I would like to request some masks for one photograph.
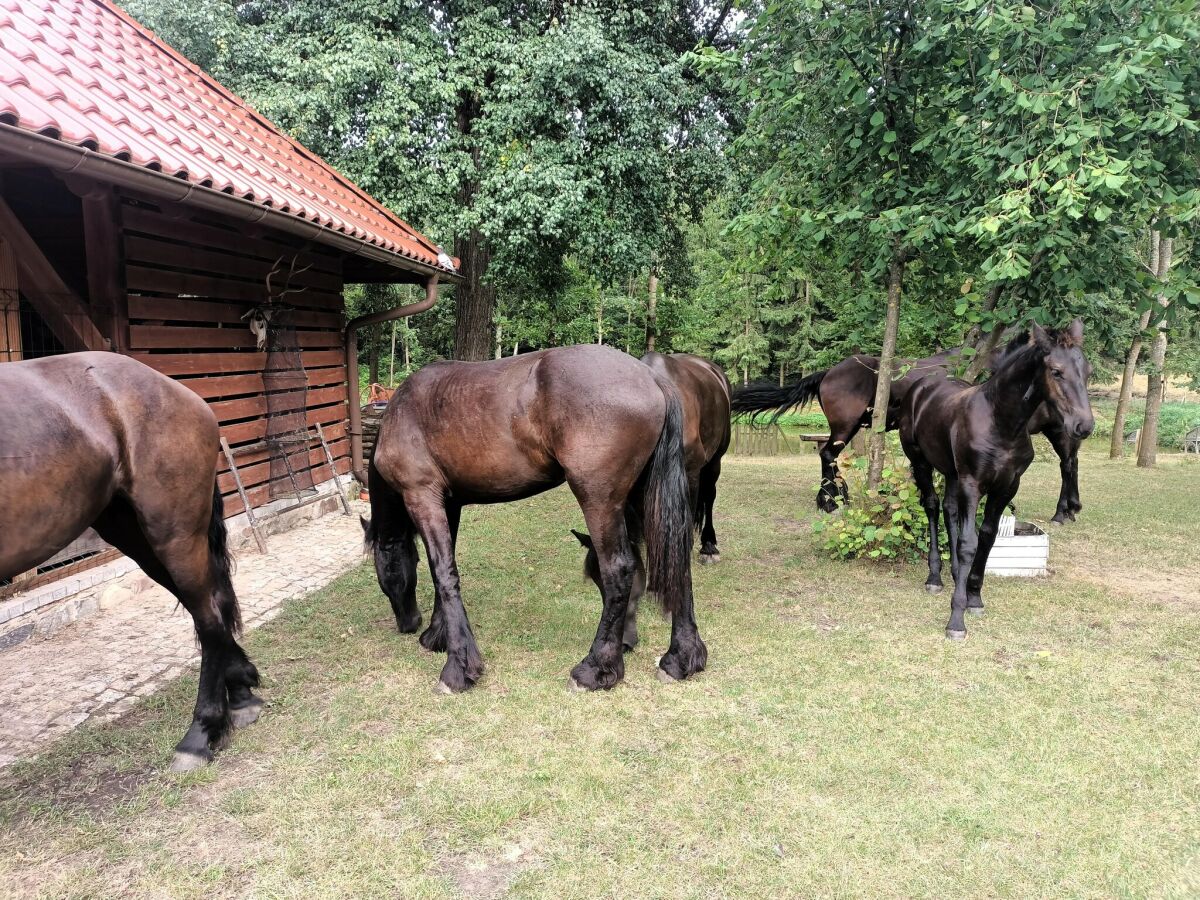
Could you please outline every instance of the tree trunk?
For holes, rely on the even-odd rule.
[[[989,290],[984,302],[983,309],[986,313],[993,311],[1003,290],[1003,283],[998,283]],[[977,322],[971,326],[964,340],[964,346],[980,349],[979,344],[982,337],[982,329]]]
[[[649,275],[648,288],[646,332],[646,346],[647,352],[655,351],[655,344],[657,328],[656,312],[658,277],[656,270],[652,267]]]
[[[460,270],[463,280],[455,289],[455,332],[454,355],[456,359],[472,361],[487,359],[491,350],[492,321],[495,307],[495,292],[493,286],[482,281],[491,258],[481,233],[473,229],[468,237],[456,239],[455,251],[460,260]]]
[[[1004,328],[1003,324],[996,324],[987,338],[976,347],[976,353],[969,364],[963,376],[964,381],[974,382],[989,364],[991,356],[1003,334]]]
[[[779,385],[782,389],[785,383],[786,371],[786,361],[781,361],[780,368],[779,381]]]
[[[490,263],[490,249],[485,238],[477,228],[472,228],[467,234],[455,236],[455,254],[459,257],[462,282],[455,288],[455,326],[454,357],[461,360],[475,361],[487,359],[491,352],[492,322],[495,306],[495,287],[484,280]],[[478,191],[481,165],[480,150],[473,138],[473,125],[481,114],[481,99],[477,92],[462,89],[459,93],[455,114],[457,130],[470,151],[474,173],[464,177],[457,191],[457,204],[460,209],[472,209]]]
[[[1125,424],[1132,395],[1134,378],[1143,343],[1143,334],[1148,327],[1153,308],[1146,310],[1140,317],[1137,331],[1132,340],[1126,355],[1119,396],[1116,407],[1110,446],[1110,459],[1119,459],[1123,457]]]
[[[1133,384],[1146,330],[1153,312],[1153,305],[1139,317],[1139,325],[1127,352],[1110,444],[1110,459],[1122,458],[1124,451],[1124,433],[1128,407],[1132,398]],[[1161,242],[1161,233],[1152,229],[1149,236],[1150,244],[1149,271],[1153,277],[1158,278],[1159,273]]]
[[[1148,381],[1145,412],[1137,461],[1138,467],[1149,468],[1156,464],[1158,429],[1165,384],[1164,366],[1167,347],[1167,325],[1165,311],[1170,302],[1164,292],[1156,299],[1163,312],[1163,317],[1158,323],[1156,336],[1151,352],[1151,370]],[[1159,280],[1165,282],[1169,276],[1172,263],[1173,239],[1160,236],[1157,273]]]
[[[495,327],[496,340],[495,345],[495,358],[500,359],[502,355],[502,327],[500,323],[497,323]]]
[[[404,368],[406,376],[411,373],[410,350],[410,341],[408,332],[406,331],[403,341]]]
[[[603,311],[604,307],[602,294],[597,293],[597,345],[603,345]]]
[[[885,328],[872,415],[871,430],[868,443],[868,488],[877,489],[881,482],[884,465],[885,437],[893,367],[897,341],[902,282],[907,258],[900,249],[896,248],[889,266]]]
[[[393,320],[393,324],[391,336],[391,342],[389,362],[390,366],[389,381],[389,386],[396,385],[395,376],[396,347],[397,339],[397,331],[400,320]]]
[[[376,329],[373,328],[369,336],[368,355],[368,384],[374,384],[379,382],[379,342],[378,335],[374,333]]]

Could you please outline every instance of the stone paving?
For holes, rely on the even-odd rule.
[[[38,751],[49,742],[90,720],[110,722],[200,658],[190,617],[168,592],[141,576],[111,589],[96,614],[64,627],[44,639],[28,641],[0,655],[0,768]],[[287,601],[324,586],[363,560],[362,533],[356,510],[352,518],[333,513],[268,538],[269,555],[240,550],[234,579],[247,631],[273,619]]]

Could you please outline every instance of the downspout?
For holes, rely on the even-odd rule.
[[[363,458],[361,414],[357,355],[358,351],[357,333],[360,328],[414,315],[429,309],[436,303],[438,292],[438,275],[434,274],[426,282],[426,295],[423,300],[384,311],[369,314],[352,319],[345,327],[345,362],[347,374],[349,405],[349,428],[351,447],[351,473],[363,486],[367,486],[367,477]]]

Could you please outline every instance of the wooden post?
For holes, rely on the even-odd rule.
[[[120,199],[110,187],[95,185],[81,196],[85,250],[86,256],[89,306],[100,333],[110,341],[111,350],[127,353],[129,347],[128,300],[124,287],[120,211]]]

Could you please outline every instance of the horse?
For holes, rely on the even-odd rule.
[[[401,385],[384,412],[367,474],[372,518],[363,522],[367,547],[373,556],[379,585],[390,601],[400,633],[415,633],[422,622],[416,603],[416,534],[423,540],[435,589],[433,617],[418,641],[426,649],[448,655],[435,689],[448,694],[467,690],[480,679],[485,667],[463,605],[455,556],[461,507],[521,500],[567,482],[579,504],[597,553],[603,599],[603,612],[589,653],[572,671],[569,684],[575,690],[612,689],[625,675],[621,640],[638,561],[636,549],[644,539],[649,579],[672,622],[671,643],[658,664],[662,680],[682,680],[706,668],[707,650],[695,623],[691,581],[692,507],[684,453],[685,429],[680,392],[668,378],[620,351],[600,345],[580,345],[539,351],[485,362],[438,362],[425,366]]]
[[[704,565],[720,562],[720,556],[713,521],[713,511],[722,458],[731,441],[730,404],[731,387],[723,370],[709,360],[690,354],[662,354],[651,351],[640,360],[674,384],[682,398],[685,433],[684,448],[689,484],[693,496],[694,524],[701,528],[699,562]],[[632,651],[638,643],[636,615],[640,599],[645,590],[645,573],[639,556],[624,629],[623,649]],[[572,528],[572,533],[587,552],[584,565],[584,574],[602,590],[599,563],[590,537]]]
[[[672,382],[678,390],[682,399],[685,431],[684,452],[694,511],[694,524],[701,529],[699,562],[704,565],[720,562],[720,556],[713,521],[713,512],[722,459],[731,441],[730,406],[731,387],[722,369],[704,358],[689,354],[662,354],[652,351],[642,356],[641,361]],[[639,557],[627,613],[623,639],[623,650],[632,651],[639,642],[636,615],[640,599],[646,588],[645,572]],[[584,565],[584,574],[602,590],[599,563],[591,537],[572,528],[572,533],[587,552]]]
[[[251,691],[260,682],[257,670],[235,639],[242,627],[238,602],[231,580],[231,563],[215,466],[219,448],[218,423],[206,403],[184,386],[129,357],[107,352],[80,352],[0,365],[0,421],[20,424],[0,431],[0,577],[10,578],[43,562],[91,527],[110,544],[138,563],[147,575],[171,592],[192,617],[202,656],[197,698],[190,727],[176,746],[170,769],[183,772],[207,764],[228,739],[232,728],[251,724],[260,714],[263,702]]]
[[[943,509],[949,540],[954,589],[946,637],[955,641],[966,638],[965,611],[983,613],[981,592],[986,564],[995,539],[1000,517],[1017,493],[1022,475],[1035,457],[1028,424],[1043,405],[1052,407],[1064,430],[1076,441],[1082,441],[1094,430],[1095,422],[1087,395],[1087,381],[1092,369],[1082,350],[1084,324],[1077,318],[1064,331],[1048,332],[1036,324],[1031,327],[1028,342],[1004,355],[987,381],[974,386],[954,378],[931,375],[912,386],[901,405],[899,427],[902,446],[910,461],[930,527],[927,590],[932,594],[942,591],[941,558],[938,541],[938,499],[932,478],[935,469],[945,476]],[[984,521],[976,533],[976,513],[981,498],[986,498]]]
[[[820,447],[822,474],[816,503],[823,512],[834,512],[847,497],[846,487],[839,474],[836,459],[860,429],[870,427],[879,367],[878,357],[857,354],[847,358],[827,370],[816,372],[788,386],[780,387],[765,383],[750,385],[733,392],[732,412],[758,414],[772,411],[776,417],[792,407],[805,405],[817,399],[830,424],[830,439]],[[1062,484],[1053,522],[1058,524],[1073,520],[1082,509],[1078,485],[1078,453],[1080,441],[1074,439],[1051,407],[1044,407],[1030,421],[1030,433],[1043,433],[1059,456]],[[961,356],[962,348],[954,348],[917,360],[896,360],[896,370],[901,374],[892,381],[886,427],[890,431],[897,427],[900,407],[909,389],[929,373],[945,373]],[[1017,336],[1005,349],[993,353],[989,367],[994,369],[1005,355],[1014,351],[1024,342],[1024,336]]]

